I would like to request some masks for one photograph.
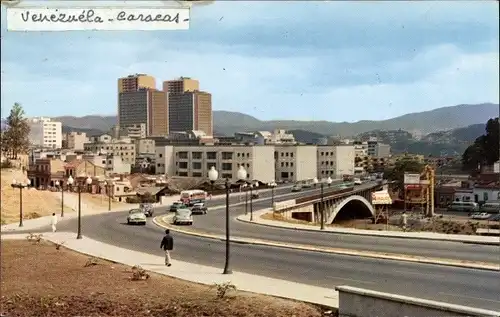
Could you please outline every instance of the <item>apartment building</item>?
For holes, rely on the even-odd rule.
[[[368,156],[379,158],[386,158],[390,157],[390,145],[381,143],[379,142],[375,139],[370,139],[372,140],[367,141],[367,152]]]
[[[111,135],[107,134],[101,134],[103,135],[90,136],[87,143],[108,143],[112,142],[113,138]]]
[[[157,147],[157,154],[156,158],[157,172],[178,176],[208,178],[208,172],[212,166],[219,171],[219,178],[228,178],[233,181],[237,181],[237,172],[242,165],[247,172],[247,180],[258,180],[262,182],[269,182],[274,180],[274,146],[250,146],[238,145],[236,146],[173,146]]]
[[[317,176],[317,147],[313,145],[276,145],[274,154],[275,172],[275,181],[286,181],[293,182],[312,179]]]
[[[49,118],[43,117],[36,117],[28,119],[28,123],[30,127],[29,139],[32,145],[42,147],[57,149],[62,149],[62,126],[61,122],[53,121]]]
[[[131,164],[125,163],[121,157],[112,155],[104,154],[95,154],[91,155],[83,155],[83,160],[90,162],[96,166],[104,168],[107,173],[112,174],[118,174],[125,175],[131,173]]]
[[[318,178],[325,178],[330,177],[334,179],[340,178],[344,175],[355,175],[355,145],[326,145],[326,146],[317,146],[317,160]]]
[[[82,151],[84,148],[84,144],[89,142],[86,133],[84,132],[71,132],[66,135],[67,149]]]
[[[88,152],[96,153],[109,154],[114,156],[118,156],[122,158],[124,163],[133,165],[135,164],[136,154],[135,144],[130,142],[130,140],[111,140],[110,142],[106,142],[84,143],[84,150]]]
[[[200,130],[204,132],[209,136],[213,135],[212,101],[212,97],[210,93],[201,91],[189,91],[181,93],[168,93],[168,100],[169,122],[169,133],[183,131]]]
[[[147,134],[147,125],[144,123],[140,123],[142,124],[137,124],[120,126],[116,125],[112,128],[111,133],[112,137],[116,139],[117,139],[121,137],[127,137],[135,139],[139,139],[146,138]]]
[[[172,80],[164,81],[163,84],[163,91],[168,94],[177,94],[186,92],[191,91],[191,92],[200,90],[199,83],[199,81],[191,78],[189,77],[182,77]]]
[[[136,155],[147,154],[155,154],[155,148],[156,148],[154,139],[137,139],[135,140],[136,150]]]
[[[135,75],[130,75],[126,77],[120,78],[118,80],[118,93],[136,91],[142,88],[155,89],[156,87],[156,82],[155,77],[144,74],[133,74]]]

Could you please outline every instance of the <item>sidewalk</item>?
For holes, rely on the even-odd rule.
[[[171,267],[164,267],[164,257],[129,250],[96,241],[86,237],[78,241],[73,233],[63,232],[43,233],[43,239],[56,243],[64,243],[64,247],[81,253],[130,266],[139,265],[145,270],[201,284],[209,285],[231,282],[239,290],[297,300],[338,308],[338,293],[332,289],[303,284],[233,271],[233,275],[222,275],[222,268],[211,267],[180,261],[173,259]],[[1,235],[1,239],[26,239],[26,234]],[[162,254],[162,250],[158,249],[158,254]]]
[[[489,236],[449,234],[426,232],[412,232],[390,231],[365,230],[363,229],[345,228],[331,227],[325,226],[325,230],[321,230],[318,226],[302,224],[298,224],[275,220],[262,219],[261,216],[266,213],[272,213],[272,208],[255,211],[252,224],[298,230],[313,231],[326,233],[349,234],[356,235],[373,236],[395,238],[430,240],[456,242],[477,244],[490,245],[500,245],[500,237]],[[250,215],[239,215],[236,219],[240,221],[250,223]]]

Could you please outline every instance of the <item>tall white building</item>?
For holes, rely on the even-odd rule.
[[[49,148],[58,149],[62,148],[62,126],[61,122],[53,121],[49,118],[43,117],[29,118],[28,120],[30,127],[30,133],[29,138],[32,145]]]

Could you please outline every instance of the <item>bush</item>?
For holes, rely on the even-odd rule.
[[[140,280],[146,280],[150,278],[150,276],[141,266],[137,265],[132,267],[132,275],[131,280],[137,281]]]
[[[94,257],[89,257],[87,261],[84,266],[84,267],[88,267],[98,265],[98,258]]]
[[[29,233],[27,237],[26,238],[28,241],[33,243],[34,244],[40,244],[40,243],[42,239],[43,234],[37,234]]]
[[[218,299],[222,299],[227,295],[229,291],[235,291],[237,287],[230,282],[226,282],[219,284],[215,283],[212,287],[216,288],[216,296]]]
[[[126,199],[126,203],[134,204],[139,203],[141,203],[141,199],[139,197],[135,196],[133,197],[127,197]]]
[[[14,168],[13,167],[13,165],[11,161],[7,159],[5,161],[1,162],[0,167],[2,169]]]

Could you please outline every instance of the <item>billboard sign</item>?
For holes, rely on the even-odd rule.
[[[420,174],[415,174],[405,173],[404,176],[404,184],[420,184]]]
[[[387,190],[383,190],[381,191],[373,192],[372,195],[372,205],[388,205],[392,204],[392,200]]]

